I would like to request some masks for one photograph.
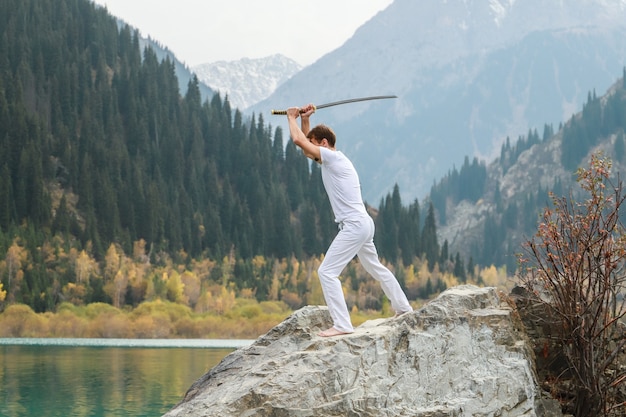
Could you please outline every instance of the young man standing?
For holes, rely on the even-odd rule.
[[[310,104],[301,109],[296,107],[288,108],[287,113],[291,138],[296,146],[301,148],[304,154],[321,165],[322,178],[336,221],[339,225],[339,232],[331,244],[318,270],[318,274],[327,306],[334,326],[318,334],[323,337],[335,336],[354,332],[339,276],[348,263],[357,255],[365,270],[378,281],[397,315],[413,310],[396,278],[388,268],[381,264],[373,240],[375,228],[372,219],[367,212],[363,203],[358,175],[351,161],[340,151],[335,148],[336,137],[333,131],[325,125],[318,125],[311,130],[309,118],[315,111],[315,107]],[[297,122],[297,117],[301,117],[301,127]]]

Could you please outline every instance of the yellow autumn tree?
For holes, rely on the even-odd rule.
[[[6,298],[6,294],[7,294],[6,290],[3,290],[3,285],[0,281],[0,303],[4,302],[4,301]]]
[[[207,281],[211,275],[213,270],[216,265],[215,261],[208,258],[198,260],[192,259],[191,265],[191,269],[194,274],[198,277],[201,282]]]
[[[28,254],[26,249],[18,244],[18,239],[15,239],[7,251],[5,259],[5,266],[8,278],[8,287],[9,301],[13,300],[16,294],[20,289],[24,273],[22,269],[27,262]]]
[[[137,305],[146,299],[149,284],[149,280],[145,279],[145,276],[147,272],[146,264],[142,262],[137,263],[127,259],[125,263],[124,270],[128,278],[127,287],[130,295],[130,299],[126,301],[136,305]]]
[[[137,262],[145,263],[149,263],[150,259],[146,253],[146,242],[143,238],[139,240],[134,242],[133,245],[133,259]]]
[[[279,260],[275,260],[272,266],[272,272],[271,276],[264,278],[271,280],[268,293],[268,300],[273,301],[277,301],[279,297],[279,293],[281,286],[280,278],[285,268],[281,268],[281,263]],[[265,267],[266,262],[264,257],[256,257],[253,261],[253,265],[260,270],[262,267]],[[255,275],[260,274],[260,271],[255,273]]]
[[[219,296],[215,299],[220,303],[221,309],[222,314],[223,314],[230,310],[235,306],[236,302],[236,298],[235,293],[232,289],[230,290],[222,286]]]
[[[493,265],[480,270],[479,275],[481,283],[487,286],[495,286],[498,280],[498,273],[497,268]]]
[[[236,299],[234,291],[230,290],[223,286],[218,287],[214,293],[211,291],[206,291],[200,298],[196,306],[196,312],[209,312],[222,315],[234,307],[236,302]]]
[[[304,271],[306,271],[307,295],[305,303],[309,305],[325,305],[325,302],[321,286],[317,272],[317,267],[320,261],[314,259],[310,259],[306,264]]]
[[[104,277],[104,291],[111,299],[115,307],[118,308],[123,305],[125,298],[126,288],[128,281],[127,275],[122,270],[122,264],[123,252],[112,243],[109,247],[105,256]]]
[[[128,277],[128,284],[130,288],[131,302],[136,305],[147,299],[152,299],[154,294],[154,283],[148,277],[151,271],[150,257],[146,253],[146,242],[143,238],[133,243],[133,249],[132,260],[128,259],[125,261]]]
[[[118,272],[120,268],[121,264],[120,256],[116,247],[115,244],[112,243],[109,247],[105,256],[105,260],[104,275],[105,282],[113,281]]]
[[[125,300],[126,290],[128,282],[128,276],[122,270],[118,270],[112,284],[113,291],[112,294],[113,305],[117,308],[119,308],[123,305]]]
[[[234,268],[236,261],[235,253],[234,252],[234,248],[232,248],[228,256],[225,256],[222,261],[222,280],[221,284],[226,287],[230,281]]]
[[[68,302],[74,305],[82,305],[84,302],[84,298],[86,294],[86,290],[85,285],[80,283],[76,284],[76,283],[69,282],[63,287],[62,292],[64,299]]]
[[[446,288],[451,288],[459,285],[459,283],[457,277],[455,277],[453,273],[449,272],[443,272],[440,279],[444,282]]]
[[[276,301],[278,300],[280,285],[279,278],[275,274],[272,276],[272,280],[268,294],[268,300],[272,301]]]
[[[166,289],[167,287],[167,299],[170,301],[180,303],[187,304],[187,300],[184,293],[184,285],[178,272],[173,269],[167,276]]]
[[[183,285],[183,295],[186,300],[188,305],[193,308],[196,304],[200,295],[201,287],[201,283],[199,278],[191,271],[185,270],[180,277],[181,281]]]
[[[211,294],[210,291],[204,291],[199,297],[194,308],[194,312],[201,314],[205,313],[209,311],[209,307]]]
[[[490,266],[479,271],[479,276],[478,280],[480,284],[487,286],[492,286],[494,287],[512,289],[514,283],[507,275],[506,267],[497,268],[493,265]]]
[[[98,266],[97,261],[90,256],[85,250],[81,250],[74,262],[74,268],[76,280],[77,283],[86,284],[90,282],[92,275],[98,271]]]

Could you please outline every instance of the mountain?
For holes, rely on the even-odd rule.
[[[298,63],[280,54],[276,54],[265,58],[255,59],[244,58],[234,61],[221,61],[199,65],[192,68],[202,82],[216,91],[220,92],[222,96],[228,95],[229,101],[234,108],[244,109],[268,97],[279,86],[302,68]]]
[[[454,166],[460,166],[466,156],[492,160],[507,137],[514,139],[539,126],[558,123],[579,110],[589,91],[607,89],[620,74],[626,60],[626,2],[622,0],[579,0],[567,2],[474,0],[443,0],[424,2],[397,0],[357,30],[345,44],[302,70],[278,88],[274,94],[248,110],[266,114],[270,109],[380,94],[397,94],[398,100],[340,106],[320,111],[313,122],[323,122],[332,126],[338,135],[338,146],[350,155],[360,173],[365,199],[374,204],[397,183],[404,198],[425,197],[430,186]]]

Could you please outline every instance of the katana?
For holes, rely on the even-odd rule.
[[[385,99],[398,98],[394,95],[386,95],[384,96],[373,96],[360,98],[356,98],[327,103],[319,105],[314,105],[315,110],[316,110],[333,106],[351,103],[364,101]],[[284,110],[273,110],[270,112],[274,115],[286,115],[288,111]],[[300,109],[300,113],[304,113],[304,109]]]

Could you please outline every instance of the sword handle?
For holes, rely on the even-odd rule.
[[[287,114],[287,110],[271,110],[271,114],[274,115],[285,115]],[[306,113],[304,109],[299,109],[300,114]],[[314,105],[314,109],[316,110],[316,108]]]

